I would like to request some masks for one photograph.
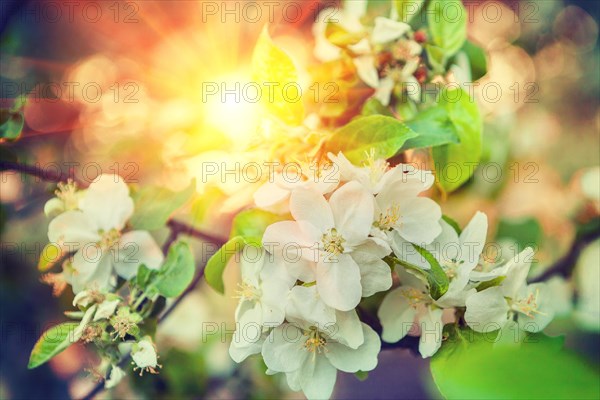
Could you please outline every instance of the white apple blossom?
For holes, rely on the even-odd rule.
[[[135,365],[134,370],[140,369],[140,376],[146,371],[156,375],[158,368],[162,367],[158,362],[158,357],[154,343],[152,342],[150,338],[144,338],[133,345],[131,353],[132,360],[132,364]]]
[[[239,286],[238,295],[240,299],[235,314],[237,328],[232,339],[229,352],[234,361],[240,362],[251,354],[260,352],[260,342],[263,332],[284,322],[286,302],[289,292],[297,280],[288,273],[288,269],[282,259],[276,258],[261,248],[251,247],[245,247],[240,263],[242,282]],[[255,249],[258,253],[257,255],[251,254],[247,249]]]
[[[375,17],[375,24],[371,36],[371,42],[375,44],[385,44],[394,41],[407,34],[411,30],[410,26],[406,23],[383,17]]]
[[[284,248],[292,246],[300,250],[303,261],[296,266],[305,282],[315,281],[319,294],[325,303],[332,307],[344,311],[352,310],[362,298],[361,268],[371,268],[371,263],[359,266],[353,257],[353,252],[360,246],[370,241],[369,235],[373,218],[373,196],[357,182],[348,182],[335,191],[328,200],[314,190],[298,189],[293,192],[290,199],[290,211],[295,220],[278,222],[267,227],[263,237],[264,246],[276,246]],[[306,267],[306,260],[311,261],[315,264],[314,268]]]
[[[66,211],[79,209],[79,203],[85,194],[85,190],[78,190],[76,183],[69,179],[66,183],[58,182],[58,189],[54,192],[57,196],[47,201],[44,207],[44,212],[47,217],[54,217]]]
[[[273,212],[283,214],[289,212],[289,199],[292,191],[297,188],[312,189],[319,193],[324,195],[333,191],[339,184],[339,170],[334,166],[326,165],[321,168],[314,166],[303,165],[298,164],[301,168],[294,168],[286,173],[277,173],[270,178],[270,180],[259,187],[254,194],[254,200],[257,207]]]
[[[312,29],[313,35],[315,39],[314,55],[319,61],[326,62],[339,59],[341,55],[341,49],[327,40],[325,34],[328,24],[334,22],[340,25],[342,28],[351,33],[359,33],[365,31],[360,19],[366,12],[367,1],[363,0],[352,1],[344,2],[343,8],[339,9],[333,8],[324,8],[318,15]]]
[[[405,180],[407,174],[415,174],[415,168],[409,165],[401,164],[391,168],[385,159],[376,159],[374,149],[372,149],[366,156],[366,160],[362,166],[356,166],[349,161],[341,151],[336,155],[329,153],[328,158],[336,165],[339,171],[341,181],[356,181],[362,185],[370,192],[375,195],[381,191],[385,186],[393,184],[399,180]]]
[[[272,330],[269,336],[265,341],[262,350],[262,355],[270,373],[284,372],[291,389],[297,391],[302,390],[308,399],[325,399],[331,396],[337,377],[337,369],[346,372],[369,371],[375,368],[377,364],[377,358],[381,345],[378,335],[366,324],[360,324],[364,341],[356,348],[350,347],[341,340],[339,335],[308,324],[297,324],[285,323]]]
[[[508,266],[506,276],[499,286],[494,286],[473,294],[467,298],[466,303],[465,321],[474,330],[480,332],[496,331],[503,328],[509,321],[516,320],[520,329],[530,332],[538,332],[544,329],[553,318],[554,314],[546,285],[542,283],[527,285],[526,281],[529,271],[533,253],[532,248],[527,248],[513,259]]]
[[[449,279],[449,286],[446,293],[436,300],[436,305],[440,307],[464,307],[466,297],[475,290],[468,287],[471,272],[478,265],[485,242],[487,231],[487,218],[485,214],[477,212],[459,236],[455,229],[444,220],[440,221],[442,232],[433,242],[423,247],[431,253],[437,260]],[[395,231],[392,235],[392,249],[398,258],[423,269],[430,269],[429,263],[425,259],[415,248],[412,244],[405,240]]]
[[[158,269],[163,260],[162,252],[154,240],[147,231],[132,231],[123,233],[127,221],[133,213],[134,205],[127,186],[121,178],[115,175],[101,175],[86,191],[79,203],[79,209],[67,211],[59,215],[50,222],[48,236],[50,241],[70,250],[78,250],[63,266],[65,278],[72,286],[75,293],[90,287],[105,289],[112,286],[113,270],[121,277],[128,279],[136,275],[139,264],[144,264],[151,269]]]
[[[336,339],[351,348],[358,348],[364,341],[364,337],[361,326],[361,322],[355,310],[346,312],[337,310],[325,304],[319,295],[315,285],[307,287],[305,286],[295,286],[290,293],[288,303],[286,309],[286,320],[299,326],[307,324],[329,332],[335,335]]]
[[[431,243],[442,231],[440,220],[442,215],[440,206],[431,199],[419,196],[420,193],[430,188],[434,182],[433,174],[429,171],[420,170],[408,165],[400,165],[395,168],[401,168],[403,175],[401,179],[397,179],[383,187],[375,197],[375,216],[373,226],[385,234],[393,230],[397,232],[403,239],[421,246]]]
[[[85,290],[76,294],[73,301],[73,306],[77,306],[86,307],[92,304],[96,304],[97,308],[92,321],[97,321],[103,319],[108,319],[114,314],[117,307],[122,300],[119,296],[113,293],[105,293],[95,290]]]
[[[419,351],[423,358],[430,357],[441,347],[443,324],[442,318],[443,310],[437,306],[429,294],[426,286],[421,280],[402,269],[397,268],[402,285],[388,293],[382,302],[378,311],[378,315],[383,328],[382,337],[383,341],[394,343],[404,338],[415,325],[420,328]]]

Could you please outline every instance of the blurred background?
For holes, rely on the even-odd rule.
[[[0,107],[13,107],[25,98],[23,133],[19,140],[1,143],[2,156],[51,171],[72,171],[89,182],[100,173],[120,173],[130,184],[159,184],[178,191],[197,175],[198,162],[209,160],[235,162],[260,157],[244,151],[252,144],[255,113],[251,104],[203,97],[206,83],[229,84],[250,81],[249,65],[254,44],[266,21],[277,44],[286,49],[299,67],[314,64],[312,26],[318,10],[337,4],[333,1],[276,1],[272,13],[259,16],[241,2],[178,1],[97,1],[81,2],[6,0],[0,3]],[[469,183],[442,203],[443,211],[464,225],[477,209],[488,213],[491,222],[488,240],[505,249],[519,249],[532,244],[537,250],[535,273],[539,273],[571,250],[573,241],[583,232],[597,230],[600,207],[599,1],[468,1],[470,38],[488,51],[488,71],[474,91],[485,119],[484,159]],[[2,236],[0,282],[0,399],[81,397],[95,384],[94,354],[74,345],[43,367],[29,372],[25,367],[34,342],[47,327],[65,319],[61,312],[70,308],[71,293],[53,298],[52,287],[42,284],[35,264],[46,241],[47,221],[42,211],[55,185],[9,171],[0,175],[0,228]],[[265,376],[261,361],[253,358],[238,366],[229,359],[227,340],[219,334],[205,335],[208,322],[221,331],[232,330],[236,300],[201,285],[159,329],[158,346],[164,368],[158,376],[131,377],[114,391],[115,398],[296,398],[302,395],[288,393],[282,379]],[[553,279],[559,316],[547,329],[549,334],[567,334],[567,346],[585,357],[597,369],[600,365],[600,243],[596,240],[582,249],[572,279]],[[403,349],[382,351],[378,368],[362,383],[354,375],[339,373],[335,398],[438,398],[428,371],[428,361]],[[238,186],[198,186],[198,196],[179,218],[222,237],[228,235],[231,216],[247,201],[248,193]],[[226,280],[235,281],[237,272],[230,268]],[[156,232],[157,240],[163,240],[167,232]],[[197,244],[198,259],[205,257]]]

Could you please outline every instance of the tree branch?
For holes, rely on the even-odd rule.
[[[68,173],[59,172],[54,170],[47,170],[37,166],[26,165],[8,161],[0,161],[0,171],[16,171],[28,175],[33,176],[45,181],[58,183],[59,182],[65,182],[70,179],[81,187],[87,186],[81,181],[77,179],[72,171]]]
[[[574,268],[581,253],[585,247],[600,237],[600,229],[593,229],[588,232],[578,235],[573,242],[569,251],[541,274],[529,280],[529,283],[533,283],[545,281],[554,276],[569,277],[572,273]]]

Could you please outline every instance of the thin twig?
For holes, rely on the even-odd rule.
[[[170,229],[178,234],[182,234],[199,239],[203,241],[211,243],[220,247],[226,242],[221,238],[213,235],[199,230],[189,225],[182,222],[171,219],[167,223],[167,225]]]
[[[561,258],[548,268],[541,274],[529,280],[529,283],[533,283],[545,281],[554,276],[568,277],[571,275],[579,257],[584,248],[589,244],[600,237],[600,230],[594,229],[575,238],[569,251]]]
[[[86,187],[87,185],[75,177],[74,173],[65,173],[50,169],[46,169],[36,166],[27,165],[6,161],[0,161],[0,171],[16,171],[24,174],[33,176],[45,181],[58,183],[59,182],[65,182],[70,179],[77,183],[81,187]]]

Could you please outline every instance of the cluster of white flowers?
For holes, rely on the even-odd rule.
[[[342,48],[327,39],[326,34],[329,24],[338,24],[339,28],[347,32],[347,36],[353,38],[345,45],[352,60],[357,74],[364,83],[375,90],[373,97],[377,99],[385,106],[389,105],[393,93],[396,88],[407,89],[409,98],[417,102],[420,100],[421,92],[420,82],[415,75],[422,62],[423,45],[419,44],[426,40],[423,34],[413,32],[409,24],[396,20],[393,15],[389,18],[380,16],[375,18],[373,27],[362,26],[361,19],[366,13],[366,2],[345,2],[344,8],[333,13],[331,8],[323,10],[318,17],[313,28],[313,33],[315,37],[315,48],[314,52],[317,59],[324,62],[339,59],[342,55]],[[420,78],[425,78],[425,71]],[[351,3],[363,3],[354,5]]]
[[[61,273],[47,275],[46,281],[63,287],[70,283],[75,294],[73,305],[82,311],[69,314],[75,316],[80,314],[81,321],[73,333],[73,341],[91,342],[104,339],[106,325],[111,324],[115,337],[106,340],[124,339],[127,334],[137,335],[142,317],[123,304],[123,298],[113,292],[117,284],[117,277],[129,280],[137,274],[139,266],[143,264],[150,269],[158,269],[163,262],[163,255],[158,245],[147,231],[126,231],[126,225],[134,210],[134,204],[126,184],[121,177],[114,175],[101,175],[86,189],[80,191],[75,183],[60,184],[55,197],[45,204],[45,214],[52,218],[49,225],[48,236],[51,244],[60,250],[57,260],[64,259]],[[160,367],[154,344],[148,336],[135,342],[120,342],[119,347],[121,354],[131,354],[135,368],[153,373]],[[112,364],[105,386],[109,388],[114,386],[125,376],[125,372],[116,364]]]
[[[126,225],[134,210],[134,204],[127,185],[118,175],[100,175],[86,190],[78,190],[75,184],[71,183],[58,185],[57,196],[46,203],[45,214],[53,218],[49,224],[48,235],[50,242],[58,246],[64,255],[69,255],[62,265],[63,270],[59,278],[72,286],[74,294],[86,289],[108,289],[115,286],[117,275],[127,280],[136,275],[138,267],[143,264],[152,269],[158,269],[163,261],[163,254],[151,235],[146,231],[134,231],[124,232]]]
[[[282,185],[283,177],[279,176],[258,191],[257,200],[273,209],[288,210],[293,219],[274,223],[267,227],[262,239],[262,248],[246,247],[240,263],[242,282],[239,286],[239,304],[235,314],[237,326],[230,348],[230,356],[239,363],[251,355],[261,353],[268,368],[267,374],[284,373],[290,388],[303,391],[308,398],[328,398],[333,391],[337,370],[347,372],[370,371],[376,367],[381,344],[379,336],[371,327],[360,320],[357,311],[361,299],[397,286],[385,296],[378,313],[383,329],[382,340],[396,342],[408,334],[421,335],[420,351],[424,358],[432,356],[441,346],[444,311],[466,307],[465,321],[476,331],[500,330],[509,320],[516,320],[527,331],[539,331],[552,319],[552,312],[545,308],[542,285],[525,285],[532,251],[526,250],[512,262],[488,271],[479,260],[486,239],[487,217],[478,212],[461,234],[443,219],[439,205],[421,194],[434,184],[433,173],[402,164],[390,168],[387,162],[369,157],[365,165],[357,167],[340,153],[328,155],[332,163],[325,171],[335,184],[318,179]],[[427,278],[433,267],[447,278],[447,290],[436,296]]]

